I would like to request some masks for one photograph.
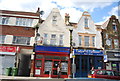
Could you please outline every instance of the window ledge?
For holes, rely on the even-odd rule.
[[[84,27],[85,29],[89,29],[89,27]]]

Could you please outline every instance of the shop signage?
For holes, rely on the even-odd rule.
[[[48,46],[35,46],[35,51],[37,52],[41,51],[54,52],[61,52],[68,53],[69,55],[70,49],[69,47],[60,47]]]
[[[14,55],[15,55],[16,51],[16,47],[8,46],[0,46],[0,54],[1,54]]]
[[[91,50],[79,49],[74,49],[74,54],[77,55],[104,55],[104,54],[103,50]]]

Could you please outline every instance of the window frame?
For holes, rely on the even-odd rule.
[[[55,34],[51,34],[50,45],[56,45],[56,39],[57,35]],[[54,35],[56,37],[51,37]]]
[[[26,37],[18,36],[14,36],[13,39],[12,43],[15,44],[26,45],[30,45],[30,38],[32,37]],[[20,42],[24,40],[24,41],[26,42],[22,43]]]

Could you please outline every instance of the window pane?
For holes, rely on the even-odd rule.
[[[16,25],[19,26],[32,26],[33,19],[21,18],[17,18],[16,21]]]
[[[0,17],[0,24],[8,24],[9,17]]]
[[[42,65],[42,61],[40,60],[36,60],[36,66],[35,64],[36,68],[40,68]]]
[[[114,44],[115,48],[119,48],[119,44],[118,41],[119,43],[118,39],[114,39]]]
[[[85,36],[85,46],[89,46],[89,36]]]
[[[14,36],[13,39],[13,44],[20,44],[29,45],[30,43],[30,37],[26,37]]]
[[[51,38],[50,44],[52,45],[56,45],[56,36],[57,35],[53,34],[52,33]]]
[[[82,38],[82,36],[79,36],[79,46],[81,46]]]
[[[44,39],[43,44],[47,44],[48,34],[44,34]]]
[[[62,47],[63,43],[63,35],[60,35],[59,45],[61,45]]]
[[[57,20],[57,16],[53,16],[53,18],[52,23],[55,24],[56,24]]]
[[[0,35],[0,42],[1,44],[4,43],[5,39],[5,35]]]
[[[84,23],[85,23],[85,27],[88,27],[88,19],[86,17]]]
[[[95,46],[95,36],[93,36],[92,39],[92,45]]]

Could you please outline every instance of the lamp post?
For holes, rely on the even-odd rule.
[[[40,34],[38,32],[39,27],[41,23],[41,19],[40,15],[43,15],[44,13],[44,11],[40,11],[40,9],[39,7],[37,12],[39,15],[39,20],[36,26],[35,27],[35,34],[36,32],[35,37],[35,41],[33,47],[33,52],[31,56],[31,69],[30,76],[33,77],[34,76],[34,72],[35,60],[35,48],[37,44],[39,37],[40,39]]]
[[[72,59],[72,77],[75,78],[76,65],[75,64],[75,57],[74,52],[72,39],[72,35],[73,29],[69,29],[70,33],[70,55]]]

